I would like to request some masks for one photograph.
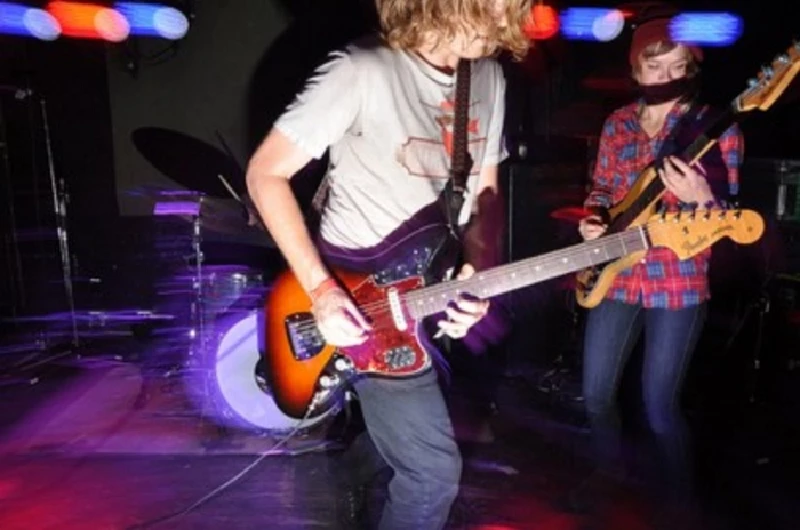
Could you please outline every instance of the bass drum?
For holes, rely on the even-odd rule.
[[[199,376],[193,378],[191,395],[205,416],[213,416],[212,421],[233,427],[279,434],[289,433],[295,430],[305,431],[334,416],[339,408],[317,417],[300,420],[289,417],[280,411],[270,393],[267,383],[268,378],[262,371],[262,355],[264,344],[263,312],[254,310],[246,313],[238,313],[220,318],[215,324],[214,340],[207,341],[203,357],[207,365],[198,372]]]

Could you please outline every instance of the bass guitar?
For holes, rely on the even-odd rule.
[[[399,378],[414,376],[431,368],[433,362],[428,350],[431,346],[422,327],[424,318],[441,312],[462,294],[485,299],[654,247],[670,247],[682,260],[691,257],[726,237],[743,244],[754,242],[762,236],[764,221],[754,210],[715,210],[659,215],[634,228],[535,257],[478,272],[468,280],[448,281],[426,285],[425,268],[431,254],[430,235],[438,230],[421,228],[393,245],[393,255],[404,256],[404,261],[392,261],[384,267],[377,261],[372,274],[343,269],[334,270],[335,276],[350,294],[372,327],[366,342],[358,346],[339,348],[326,344],[315,323],[310,300],[292,272],[284,272],[273,284],[265,306],[265,358],[271,391],[277,406],[288,416],[299,419],[316,417],[336,404],[342,390],[360,376]]]
[[[763,68],[756,78],[750,80],[747,88],[735,98],[724,113],[713,121],[682,153],[681,158],[691,163],[697,162],[713,147],[720,137],[736,120],[739,116],[754,110],[764,111],[770,108],[781,95],[800,71],[800,43],[796,43],[783,54],[776,57],[770,66]],[[616,233],[647,222],[655,212],[658,202],[666,190],[653,163],[641,173],[622,201],[608,211],[608,233]],[[630,253],[613,261],[580,271],[577,276],[576,296],[578,304],[585,308],[595,307],[602,301],[617,275],[638,262],[644,257],[645,250]]]

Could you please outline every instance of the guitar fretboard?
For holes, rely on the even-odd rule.
[[[468,280],[446,282],[408,292],[404,296],[405,304],[411,316],[417,320],[444,310],[448,304],[462,294],[486,299],[566,274],[611,261],[637,251],[648,249],[650,245],[644,227],[639,227],[622,232],[602,237],[598,239],[530,258],[477,273]]]

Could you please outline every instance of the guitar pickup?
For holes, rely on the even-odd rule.
[[[288,316],[285,322],[287,336],[288,336],[294,358],[301,361],[311,359],[320,353],[325,345],[325,341],[317,327],[312,313],[296,313]]]

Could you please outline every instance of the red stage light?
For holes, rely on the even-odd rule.
[[[130,27],[125,17],[113,9],[98,5],[83,3],[60,1],[52,1],[47,6],[47,10],[61,25],[63,35],[78,38],[97,39],[118,42],[126,39],[130,32]]]
[[[523,27],[523,31],[526,36],[533,40],[545,40],[553,37],[559,32],[560,26],[559,16],[556,10],[550,6],[539,4],[532,6],[530,16]]]

